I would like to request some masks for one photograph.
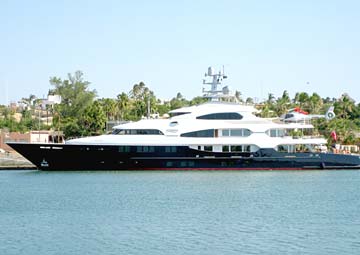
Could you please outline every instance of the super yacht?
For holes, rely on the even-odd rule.
[[[360,157],[356,155],[345,155],[328,152],[326,148],[327,141],[322,137],[310,135],[314,127],[309,123],[291,123],[262,118],[257,116],[258,110],[253,106],[229,101],[233,98],[227,86],[223,87],[222,82],[226,77],[223,71],[215,72],[213,68],[209,67],[203,84],[211,86],[209,90],[203,90],[204,96],[210,100],[203,104],[180,108],[169,112],[169,118],[163,119],[144,119],[115,126],[112,133],[98,136],[78,138],[66,141],[65,144],[45,143],[7,143],[13,148],[29,160],[41,170],[293,170],[316,169],[339,169],[360,168]]]

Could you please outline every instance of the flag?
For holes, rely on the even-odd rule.
[[[333,139],[335,142],[337,139],[337,135],[335,131],[332,131],[330,135]]]

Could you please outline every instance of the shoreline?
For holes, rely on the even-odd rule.
[[[0,171],[5,171],[10,170],[8,171],[19,170],[39,170],[36,167],[32,166],[0,166]]]
[[[36,170],[37,168],[36,166],[19,154],[17,153],[12,152],[10,153],[0,153],[0,171],[3,170]]]

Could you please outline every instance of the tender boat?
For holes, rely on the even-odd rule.
[[[37,143],[7,143],[14,149],[25,157],[42,170],[193,170],[291,170],[314,169],[360,169],[360,157],[356,155],[346,155],[327,152],[325,148],[326,140],[322,137],[312,137],[310,132],[314,127],[308,123],[290,123],[261,118],[256,116],[257,111],[253,106],[236,103],[225,102],[231,97],[228,87],[218,88],[226,77],[222,71],[217,73],[210,67],[205,75],[210,78],[210,82],[203,81],[212,88],[203,95],[211,101],[195,106],[185,107],[170,111],[170,118],[164,119],[145,119],[116,126],[111,134],[67,140],[65,144]],[[295,131],[301,131],[302,136],[294,136]]]

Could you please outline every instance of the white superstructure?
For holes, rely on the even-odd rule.
[[[261,148],[272,148],[279,150],[295,151],[299,145],[305,146],[326,144],[325,138],[305,136],[303,134],[314,128],[311,124],[293,123],[277,123],[270,120],[258,117],[254,114],[258,111],[252,106],[226,102],[222,102],[221,99],[231,97],[226,89],[217,89],[221,82],[226,77],[223,72],[215,73],[213,69],[209,68],[207,75],[213,78],[211,83],[203,83],[211,85],[211,90],[206,92],[205,97],[210,98],[212,101],[199,105],[181,108],[169,112],[171,117],[167,119],[146,119],[115,126],[113,134],[109,134],[100,136],[83,138],[67,141],[68,144],[93,144],[116,145],[161,146],[165,145],[174,146],[188,146],[195,149],[218,152],[230,152],[234,150],[245,152],[255,152]],[[295,137],[295,133],[302,134]]]

